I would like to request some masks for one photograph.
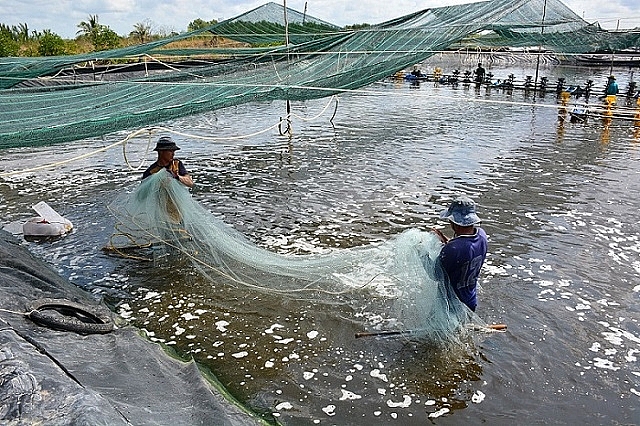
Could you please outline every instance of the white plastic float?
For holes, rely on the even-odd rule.
[[[42,201],[31,207],[40,215],[37,217],[32,218],[23,224],[23,235],[26,237],[44,237],[61,236],[69,232],[73,229],[73,225],[70,221],[59,214],[45,202]]]

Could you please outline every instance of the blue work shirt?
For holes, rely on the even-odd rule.
[[[460,235],[450,240],[443,246],[439,255],[439,259],[441,267],[446,274],[450,285],[459,299],[464,303],[474,312],[477,305],[477,280],[482,266],[486,257],[487,249],[487,236],[485,232],[482,228],[476,227],[474,235]]]

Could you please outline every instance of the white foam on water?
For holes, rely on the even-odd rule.
[[[222,320],[215,322],[216,328],[217,330],[221,332],[225,332],[227,331],[226,327],[231,324],[230,323],[226,321]]]
[[[160,298],[161,296],[161,294],[157,292],[153,291],[149,291],[144,295],[143,300],[147,300],[155,298]]]
[[[118,309],[118,313],[121,317],[125,319],[129,319],[134,318],[133,316],[133,312],[130,306],[126,303],[123,303],[119,305]]]
[[[391,408],[405,408],[409,407],[412,403],[412,398],[408,395],[404,395],[403,397],[403,401],[399,402],[395,402],[391,400],[387,400],[387,405]]]
[[[485,400],[485,395],[482,391],[478,390],[473,394],[472,398],[472,402],[475,403],[480,403]]]
[[[445,407],[437,411],[429,414],[429,418],[436,418],[441,416],[450,412],[450,409]]]
[[[596,358],[593,359],[595,367],[616,371],[620,369],[620,367],[616,367],[613,362],[609,360],[596,357]]]
[[[371,377],[376,378],[378,378],[384,381],[384,382],[388,382],[388,380],[386,375],[387,374],[381,373],[379,369],[374,369],[369,373]]]
[[[277,411],[287,410],[291,410],[293,407],[293,405],[291,403],[287,402],[284,402],[280,403],[275,407]]]
[[[360,399],[363,397],[362,396],[355,393],[354,392],[343,389],[341,389],[342,395],[339,399],[340,401],[349,400],[355,400]]]
[[[322,410],[326,415],[330,416],[334,416],[336,407],[335,405],[330,404],[325,407],[322,408]]]
[[[273,334],[275,329],[281,329],[285,327],[281,325],[276,323],[277,324],[274,324],[269,328],[264,331],[265,333],[269,334]]]

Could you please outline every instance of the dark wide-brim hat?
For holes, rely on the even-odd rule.
[[[172,139],[173,138],[166,136],[164,136],[159,139],[155,148],[154,147],[154,151],[175,151],[180,149],[175,143]]]
[[[447,219],[451,222],[460,226],[471,226],[480,222],[481,220],[476,212],[476,204],[470,197],[462,196],[455,199],[449,206],[449,207],[440,214],[441,218]]]

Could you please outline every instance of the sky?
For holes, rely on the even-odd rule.
[[[0,23],[11,26],[26,23],[30,31],[41,31],[48,29],[64,38],[75,38],[80,22],[87,21],[90,15],[97,15],[99,23],[108,26],[121,36],[129,35],[136,23],[144,23],[150,26],[153,32],[168,34],[173,31],[179,32],[186,31],[188,24],[198,18],[208,21],[215,19],[219,21],[234,17],[264,4],[269,0],[0,0]],[[472,2],[472,0],[360,0],[356,1],[342,0],[287,0],[287,7],[303,12],[306,2],[308,15],[340,26],[363,23],[375,24],[427,8]],[[604,29],[626,29],[640,27],[640,0],[564,0],[566,5],[588,22],[599,22]],[[285,0],[272,0],[282,5]]]

